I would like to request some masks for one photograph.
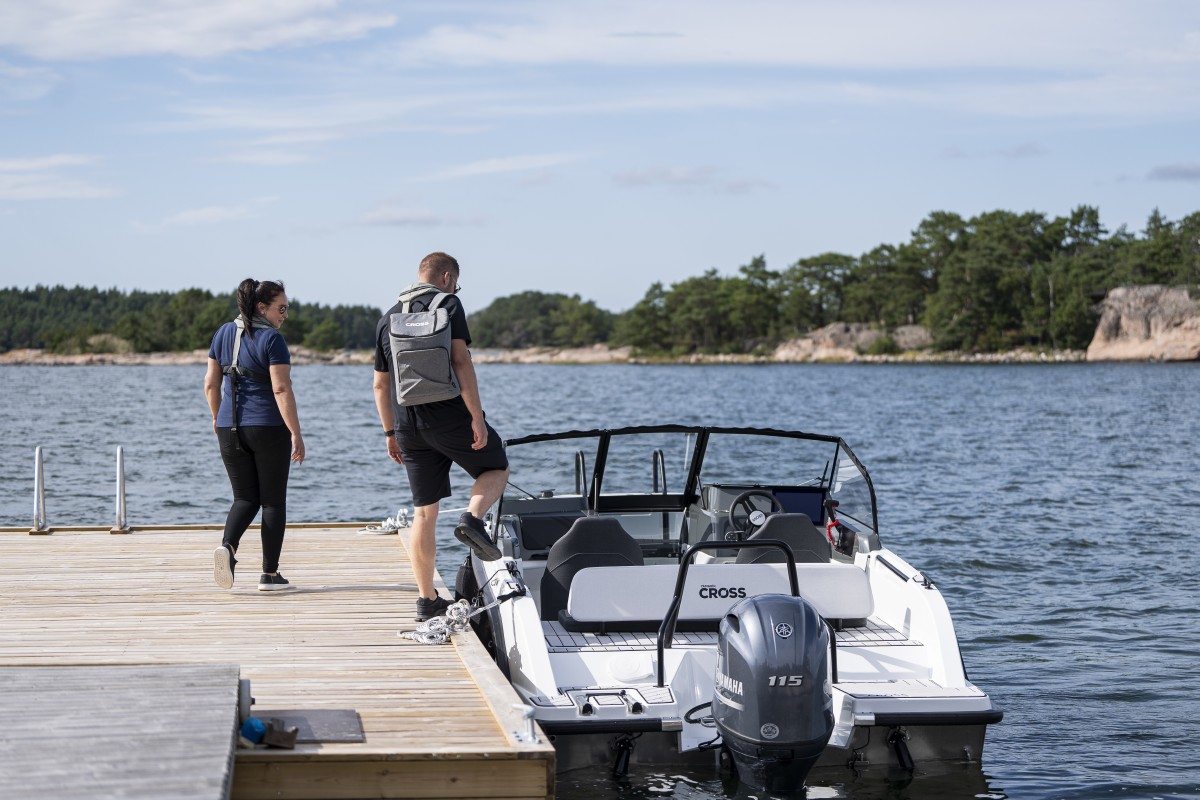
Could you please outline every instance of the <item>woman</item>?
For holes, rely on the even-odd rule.
[[[242,281],[237,290],[238,318],[219,327],[212,340],[204,389],[233,493],[234,501],[228,513],[221,546],[214,551],[214,579],[221,588],[233,587],[235,556],[241,538],[261,507],[262,570],[258,590],[273,591],[292,588],[278,570],[286,520],[286,491],[290,463],[302,464],[305,453],[290,376],[290,353],[278,329],[288,316],[288,302],[282,282],[247,280]]]

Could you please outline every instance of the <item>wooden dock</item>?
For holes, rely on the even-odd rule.
[[[50,536],[31,536],[27,529],[0,529],[0,667],[189,664],[236,664],[251,683],[255,709],[355,710],[361,719],[366,741],[299,744],[293,749],[237,749],[231,790],[233,798],[551,798],[554,794],[554,752],[539,730],[536,744],[520,740],[524,725],[517,696],[474,636],[465,632],[441,647],[419,644],[396,636],[400,629],[413,629],[416,591],[403,536],[360,534],[358,525],[289,525],[280,569],[297,588],[288,592],[257,592],[260,552],[256,529],[247,533],[240,550],[237,582],[232,590],[220,590],[212,581],[212,551],[220,541],[218,527],[135,528],[127,535],[111,535],[107,528],[56,529]],[[38,769],[37,764],[12,763],[0,754],[0,773]],[[78,738],[105,733],[75,724],[68,735]],[[54,758],[53,743],[46,743],[45,758]],[[89,722],[95,729],[105,724],[98,716]]]

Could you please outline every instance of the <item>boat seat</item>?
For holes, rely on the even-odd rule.
[[[566,611],[557,618],[566,630],[584,632],[657,631],[671,604],[679,571],[678,565],[654,564],[637,567],[608,567],[582,570],[574,578]],[[764,594],[791,594],[786,564],[745,564],[711,563],[691,565],[681,603],[676,630],[714,630],[730,607],[748,597]],[[874,598],[867,573],[855,565],[840,563],[808,564],[795,565],[799,593],[824,617],[840,629],[844,624],[857,625],[874,613]]]
[[[628,534],[615,517],[587,516],[576,519],[568,531],[551,546],[540,585],[541,619],[548,621],[558,620],[559,612],[566,608],[572,581],[576,573],[585,568],[611,566],[641,566],[645,563],[642,551],[636,540]]]
[[[806,513],[781,513],[768,516],[765,522],[748,540],[763,539],[773,539],[782,541],[790,547],[796,563],[828,563],[832,557],[832,548],[828,539],[814,524]],[[743,548],[738,553],[735,563],[783,563],[787,558],[778,548]]]

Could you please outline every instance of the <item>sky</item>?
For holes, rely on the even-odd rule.
[[[293,301],[388,307],[426,253],[442,250],[458,257],[466,309],[526,290],[576,294],[614,312],[632,307],[655,281],[668,286],[711,269],[728,276],[761,254],[774,271],[827,251],[859,256],[878,245],[904,243],[923,219],[939,209],[968,217],[996,209],[1064,216],[1080,205],[1096,206],[1106,229],[1141,232],[1154,208],[1173,221],[1200,210],[1200,4],[1192,0],[840,0],[836,2],[675,0],[392,2],[365,0],[0,0],[0,288],[58,284],[166,292],[195,287],[228,294],[245,277],[283,280]]]

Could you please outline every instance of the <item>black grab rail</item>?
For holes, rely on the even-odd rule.
[[[739,549],[749,547],[774,547],[783,551],[787,561],[787,568],[792,596],[800,597],[793,553],[790,547],[782,541],[773,539],[760,539],[738,542],[702,542],[691,546],[682,556],[672,603],[659,629],[657,643],[657,687],[664,687],[664,652],[673,639],[682,600],[687,571],[694,554],[706,550],[716,550]]]

